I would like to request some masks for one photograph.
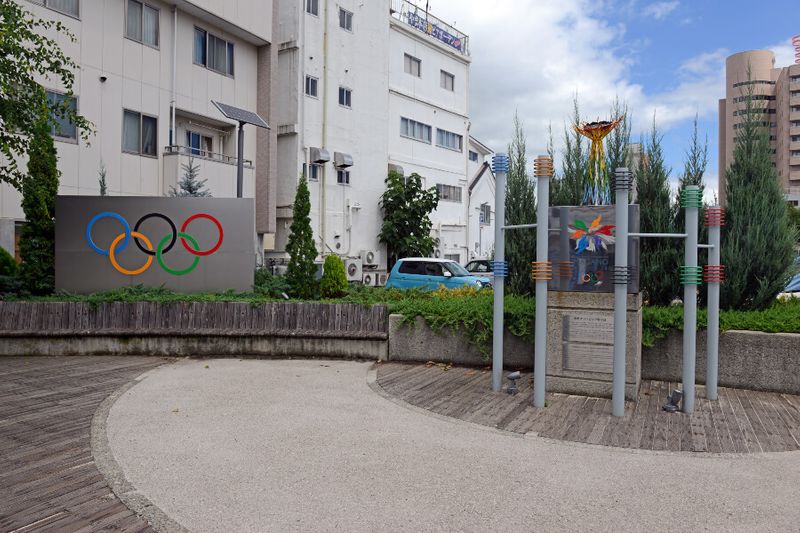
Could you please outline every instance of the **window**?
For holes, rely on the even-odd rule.
[[[796,151],[791,151],[791,157],[800,157],[800,150],[794,150]]]
[[[461,152],[462,150],[462,136],[442,129],[437,129],[437,146]]]
[[[318,181],[322,173],[323,169],[322,164],[312,164],[308,165],[304,164],[304,176],[306,173],[306,168],[310,169],[307,176],[309,181]]]
[[[211,157],[213,153],[213,141],[212,137],[195,132],[187,131],[186,134],[186,145],[191,155],[195,155],[203,157]]]
[[[52,118],[55,123],[51,128],[51,134],[56,138],[77,140],[77,129],[74,123],[71,122],[67,116],[63,116],[67,109],[71,111],[75,112],[77,108],[76,103],[76,98],[63,94],[50,91],[47,91],[47,98],[52,110]]]
[[[342,169],[337,169],[337,184],[350,184],[350,171]]]
[[[340,27],[348,31],[352,31],[353,13],[341,8],[339,10],[339,21]]]
[[[478,160],[478,153],[470,150],[469,153],[469,159],[470,161],[477,162]]]
[[[750,85],[775,85],[776,83],[775,81],[761,80],[752,80],[748,81],[734,83],[733,86],[735,88]]]
[[[412,75],[417,77],[421,77],[421,60],[418,59],[408,54],[404,54],[404,68],[405,72]]]
[[[313,97],[318,97],[318,79],[314,77],[310,76],[306,76],[305,81],[305,95]]]
[[[440,74],[440,81],[441,87],[445,89],[450,91],[454,91],[454,75],[447,72],[441,69]]]
[[[216,72],[230,76],[234,76],[234,43],[225,40],[196,27],[195,29],[194,50],[194,62]]]
[[[733,98],[733,103],[746,102],[749,98],[752,101],[775,101],[775,96],[767,95],[756,94],[752,95],[745,95]]]
[[[460,203],[462,202],[462,188],[460,187],[442,184],[437,184],[436,187],[439,195],[439,199],[449,201]]]
[[[126,37],[135,41],[154,47],[158,47],[159,43],[159,10],[155,8],[136,0],[128,0],[128,5],[126,21]]]
[[[420,275],[424,274],[425,270],[425,263],[417,261],[402,261],[398,271],[399,273],[404,274]]]
[[[800,142],[800,135],[795,135],[791,136],[791,141],[794,142]]]
[[[448,260],[455,261],[456,263],[460,263],[460,254],[446,254],[445,253],[444,258]]]
[[[79,0],[31,0],[34,2],[49,8],[55,11],[75,17],[79,17]]]
[[[306,0],[306,12],[313,15],[318,16],[319,14],[319,0]]]
[[[400,132],[401,136],[421,141],[430,144],[431,142],[431,126],[406,118],[401,118],[401,130]]]
[[[145,115],[134,111],[124,110],[123,125],[123,144],[122,149],[126,152],[156,157],[157,135],[157,118]]]
[[[352,90],[344,87],[339,87],[339,104],[350,109],[351,107]]]
[[[800,82],[800,75],[794,75],[796,76],[791,76],[789,80],[792,83]]]
[[[491,223],[491,206],[487,203],[485,203],[480,206],[480,224],[487,225]]]

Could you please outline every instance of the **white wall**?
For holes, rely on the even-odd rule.
[[[493,175],[490,168],[486,168],[473,190],[470,197],[469,212],[469,240],[468,245],[470,249],[469,259],[482,258],[492,258],[494,242],[495,214],[495,184]],[[484,163],[490,163],[491,153],[482,146],[475,143],[470,139],[469,149],[478,154],[478,161],[469,161],[468,168],[469,183],[471,184],[481,169]],[[490,206],[491,216],[489,224],[480,224],[480,208],[483,203]]]
[[[387,172],[387,134],[388,68],[386,64],[388,53],[388,1],[320,0],[319,17],[306,13],[302,2],[281,1],[279,26],[283,42],[296,41],[297,48],[289,47],[279,53],[280,91],[279,126],[295,127],[298,133],[279,135],[278,230],[276,238],[276,255],[284,253],[296,185],[311,146],[328,149],[332,159],[325,167],[325,187],[321,180],[309,182],[311,197],[311,219],[319,252],[334,253],[347,257],[358,257],[363,250],[379,250],[377,238],[382,218],[378,204]],[[351,154],[354,164],[350,169],[350,185],[338,185],[333,159],[335,151]],[[339,6],[353,13],[353,31],[349,32],[339,27]],[[304,96],[305,75],[318,77],[318,98]],[[348,109],[339,105],[339,86],[352,89],[352,107]],[[326,8],[328,12],[327,58],[324,40]],[[323,196],[325,208],[323,244]],[[385,257],[381,257],[381,263],[385,268]]]
[[[155,0],[147,2],[160,10],[159,48],[154,48],[125,38],[125,0],[81,0],[79,20],[26,1],[20,3],[38,17],[60,20],[76,37],[74,44],[62,35],[54,35],[62,49],[80,65],[73,89],[78,99],[78,111],[95,125],[97,134],[90,138],[89,143],[56,141],[61,179],[60,194],[99,194],[98,173],[101,162],[106,166],[109,195],[125,195],[162,196],[179,177],[165,174],[162,152],[169,143],[170,105],[172,94],[173,34],[173,15],[170,3]],[[177,57],[177,109],[216,121],[217,125],[229,123],[209,101],[215,99],[252,110],[256,109],[257,47],[211,23],[179,10]],[[193,33],[195,25],[235,43],[235,77],[231,78],[193,64]],[[194,3],[231,21],[244,24],[247,29],[265,39],[270,38],[271,2],[252,0],[233,2],[207,0]],[[158,117],[157,158],[122,153],[122,130],[123,108]],[[0,188],[0,217],[22,219],[19,194],[3,184]],[[245,158],[255,161],[256,133],[254,127],[247,127],[245,137]],[[254,188],[250,179],[245,194],[252,197]],[[227,190],[211,190],[215,196],[227,196]],[[186,143],[182,129],[176,138],[180,144]],[[46,80],[45,87],[59,89],[55,83]]]
[[[406,174],[417,173],[424,177],[426,185],[431,187],[441,183],[462,188],[462,202],[441,200],[431,217],[434,224],[434,235],[440,240],[439,251],[441,255],[458,255],[462,264],[468,258],[469,246],[467,240],[468,210],[468,195],[467,150],[469,134],[468,106],[469,59],[457,52],[449,50],[421,32],[393,19],[390,25],[389,48],[389,119],[388,126],[390,162],[402,166]],[[431,126],[431,142],[427,143],[403,137],[399,134],[402,116]],[[462,135],[462,151],[454,151],[437,145],[437,128]],[[421,60],[421,73],[420,77],[405,72],[405,53]],[[441,69],[455,76],[453,92],[441,87]]]

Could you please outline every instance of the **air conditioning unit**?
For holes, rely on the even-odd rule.
[[[386,285],[387,277],[388,279],[388,274],[384,272],[379,272],[378,274],[377,272],[377,277],[376,286],[382,287]]]
[[[331,159],[329,152],[326,149],[317,147],[311,147],[309,156],[312,163],[319,164],[325,163],[330,161]]]
[[[362,281],[363,272],[362,264],[363,264],[361,259],[353,259],[349,258],[345,260],[345,270],[348,281]]]
[[[369,271],[364,273],[362,279],[362,283],[367,286],[373,286],[376,284],[377,276],[376,272]]]
[[[442,252],[440,249],[436,249],[434,253],[434,257],[436,258],[440,258],[442,256]]]
[[[364,266],[376,266],[380,263],[380,258],[379,251],[375,250],[363,250],[361,253],[361,257]]]

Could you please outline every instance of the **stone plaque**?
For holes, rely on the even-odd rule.
[[[599,314],[598,313],[583,315],[566,314],[563,318],[562,348],[564,369],[590,372],[613,373],[613,332],[614,320],[612,314]]]

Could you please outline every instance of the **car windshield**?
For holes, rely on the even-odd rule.
[[[471,275],[466,269],[459,264],[454,262],[448,262],[443,265],[455,276],[467,276]]]

